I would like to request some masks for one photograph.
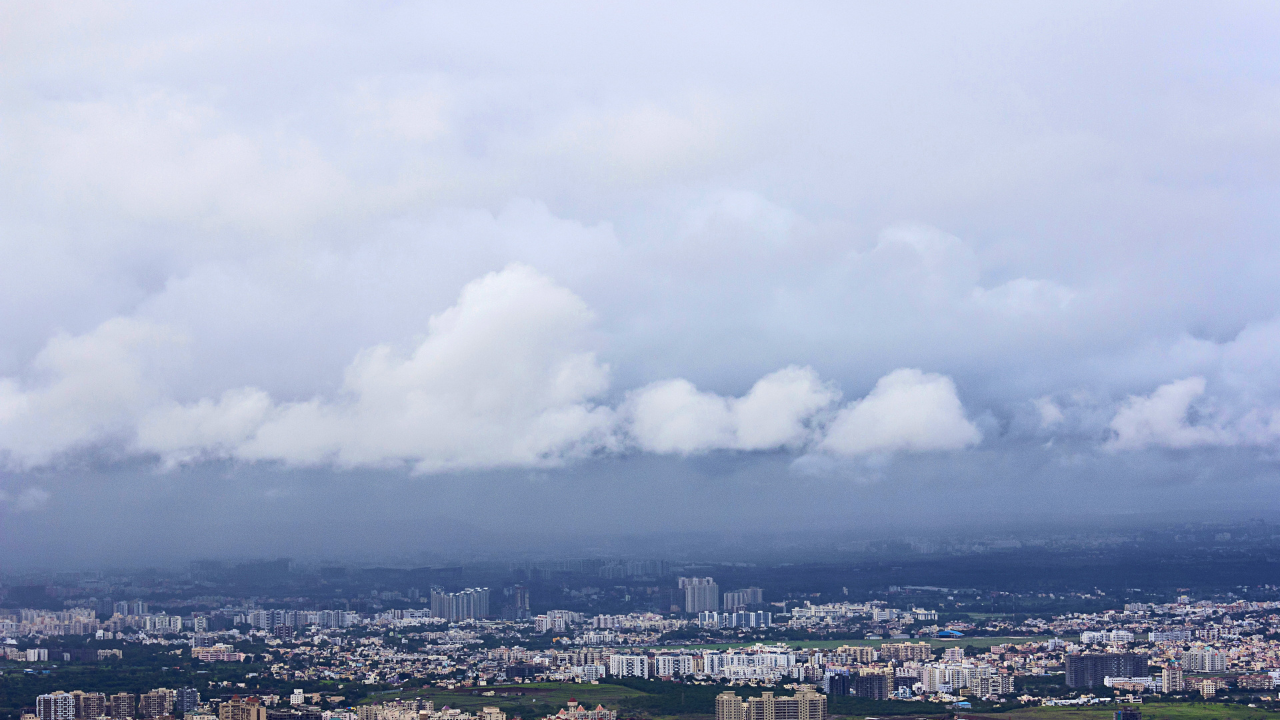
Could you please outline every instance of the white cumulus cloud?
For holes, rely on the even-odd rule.
[[[52,339],[33,361],[34,379],[25,383],[13,378],[0,378],[0,448],[11,464],[28,467],[49,462],[55,456],[70,449],[92,446],[113,438],[126,438],[132,434],[136,417],[160,396],[156,370],[171,350],[182,344],[182,336],[168,328],[132,318],[114,318],[83,335],[60,334]]]
[[[139,447],[173,457],[193,457],[217,448],[237,459],[280,461],[293,464],[382,465],[410,462],[421,471],[555,464],[568,456],[610,446],[614,413],[591,402],[608,388],[608,367],[582,348],[593,314],[580,298],[527,266],[513,265],[466,285],[456,305],[430,319],[427,336],[407,355],[385,344],[366,349],[348,367],[339,397],[273,405],[263,392],[247,388],[186,406],[171,406],[150,417],[139,435]]]
[[[700,391],[686,379],[675,379],[656,382],[631,393],[622,410],[629,422],[630,433],[640,448],[651,452],[689,454],[719,449],[766,450],[807,444],[813,432],[811,422],[816,414],[839,399],[839,392],[822,382],[812,368],[789,366],[763,377],[740,399]]]
[[[949,377],[913,369],[898,369],[882,377],[866,397],[842,409],[829,427],[820,448],[833,453],[850,456],[899,451],[925,451],[956,450],[976,444],[982,440],[981,432],[967,418],[953,382]]]
[[[1109,425],[1114,434],[1103,446],[1110,450],[1135,450],[1149,447],[1186,448],[1199,446],[1230,445],[1236,442],[1234,433],[1223,427],[1212,424],[1193,424],[1188,420],[1194,402],[1205,394],[1206,384],[1205,378],[1197,376],[1174,381],[1161,386],[1148,396],[1130,396],[1117,412]]]
[[[187,335],[166,325],[128,316],[111,319],[85,335],[55,337],[35,359],[31,381],[0,377],[0,447],[12,466],[27,467],[50,463],[65,453],[96,447],[161,458],[164,467],[213,459],[343,467],[407,465],[420,472],[557,465],[572,459],[634,447],[647,452],[688,455],[716,450],[755,451],[823,449],[836,454],[953,449],[979,442],[981,434],[967,419],[949,377],[899,369],[881,379],[869,396],[839,410],[840,391],[809,367],[788,366],[764,376],[739,398],[705,392],[681,377],[655,382],[627,393],[617,410],[600,400],[609,389],[609,367],[590,350],[595,314],[580,297],[526,265],[514,264],[466,284],[454,305],[430,317],[424,336],[404,347],[381,343],[361,350],[347,366],[337,391],[298,400],[279,399],[260,387],[248,384],[186,402],[177,398],[170,366],[188,344]]]

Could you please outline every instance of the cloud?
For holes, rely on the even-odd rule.
[[[244,387],[217,400],[167,408],[147,420],[138,439],[138,447],[176,459],[220,451],[238,459],[305,465],[332,463],[344,467],[409,463],[420,471],[550,465],[612,445],[613,411],[591,402],[608,388],[608,368],[582,347],[593,315],[580,298],[527,266],[513,265],[468,284],[453,307],[431,318],[426,337],[407,354],[385,344],[366,349],[349,366],[337,398],[273,404],[262,391]]]
[[[192,404],[182,405],[172,401],[147,411],[139,421],[134,446],[141,451],[160,454],[168,467],[208,457],[224,457],[234,454],[237,448],[255,435],[275,409],[267,392],[254,388],[227,390],[216,400],[205,398]]]
[[[821,381],[811,368],[790,366],[763,377],[740,399],[699,391],[688,380],[676,379],[657,382],[630,393],[622,409],[632,438],[642,450],[659,453],[693,454],[717,449],[768,450],[805,445],[813,435],[812,421],[815,415],[839,399],[839,392]]]
[[[155,92],[131,97],[51,103],[22,127],[34,151],[30,159],[41,184],[71,204],[101,215],[118,213],[143,222],[182,222],[226,225],[261,232],[289,232],[337,210],[355,194],[344,178],[305,137],[266,131],[256,138],[234,130],[215,108],[193,103],[176,93]]]
[[[903,451],[923,452],[961,449],[979,443],[982,438],[981,432],[966,417],[953,381],[948,377],[912,369],[898,369],[882,377],[866,397],[842,409],[830,425],[819,449],[840,455],[852,456]]]
[[[137,416],[161,395],[158,378],[169,354],[182,345],[183,336],[168,328],[132,318],[114,318],[81,337],[61,334],[52,339],[33,361],[35,380],[24,384],[13,378],[0,378],[0,448],[11,463],[24,467],[45,464],[61,453],[131,436]]]
[[[630,393],[620,412],[635,443],[644,451],[687,455],[715,450],[818,449],[835,455],[856,456],[874,453],[917,452],[961,449],[980,442],[982,433],[967,419],[951,378],[910,369],[898,369],[882,377],[866,397],[835,411],[841,393],[819,379],[811,368],[790,367],[763,377],[740,399],[697,390],[693,384],[682,378],[658,382]]]
[[[1161,386],[1148,396],[1130,396],[1117,412],[1109,425],[1113,435],[1103,446],[1109,450],[1137,450],[1149,447],[1182,448],[1231,445],[1237,442],[1235,434],[1227,428],[1212,424],[1193,424],[1188,420],[1195,401],[1205,394],[1206,378],[1196,376],[1176,381]]]
[[[12,500],[14,510],[21,512],[25,512],[37,510],[44,506],[52,496],[49,492],[39,487],[29,487],[21,492],[15,497],[11,497],[7,491],[0,490],[0,503],[7,503]]]
[[[31,511],[36,510],[44,506],[51,499],[51,494],[47,491],[41,488],[35,487],[31,487],[20,493],[15,500],[15,508],[21,511]]]
[[[683,378],[654,382],[626,394],[617,411],[601,401],[609,387],[609,369],[590,348],[595,315],[580,297],[528,266],[515,264],[466,284],[453,306],[429,318],[425,335],[403,350],[387,343],[365,348],[349,363],[337,392],[294,401],[278,400],[261,387],[243,386],[185,403],[175,400],[169,377],[186,337],[168,327],[134,318],[116,318],[81,336],[59,335],[38,356],[33,366],[44,381],[25,385],[14,378],[0,378],[0,445],[14,464],[26,467],[50,463],[63,453],[97,446],[160,457],[165,467],[220,458],[301,466],[378,467],[407,465],[420,472],[559,465],[571,459],[616,452],[629,445],[646,452],[687,455],[712,451],[800,451],[817,445],[836,454],[953,449],[977,442],[981,434],[966,420],[950,378],[902,369],[883,377],[869,396],[835,413],[842,393],[810,367],[788,366],[760,378],[743,397],[729,397],[702,391]]]
[[[1032,401],[1039,416],[1039,424],[1042,429],[1051,428],[1063,422],[1065,416],[1062,410],[1051,396],[1043,396]]]

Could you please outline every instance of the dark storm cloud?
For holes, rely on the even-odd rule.
[[[1275,10],[1266,7],[988,4],[953,7],[559,5],[555,9],[298,6],[219,8],[12,5],[0,47],[0,446],[7,469],[0,496],[11,545],[72,557],[49,533],[88,522],[125,527],[140,547],[151,534],[178,533],[165,495],[261,519],[276,505],[341,526],[388,515],[369,547],[413,536],[422,521],[511,525],[532,508],[545,516],[563,501],[583,532],[792,523],[894,525],[926,500],[999,524],[991,497],[1030,514],[1103,489],[1110,500],[1081,512],[1241,512],[1249,506],[1212,488],[1269,496],[1280,437],[1280,300],[1275,191],[1280,158],[1280,60],[1271,49]],[[221,527],[227,553],[300,533],[251,534]],[[626,513],[592,513],[618,499]]]

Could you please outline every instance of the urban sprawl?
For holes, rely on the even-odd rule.
[[[510,697],[525,683],[598,683],[633,678],[725,687],[715,704],[718,720],[764,718],[751,703],[767,701],[768,708],[796,705],[785,717],[822,720],[833,696],[970,708],[975,701],[997,705],[1057,705],[1136,704],[1153,695],[1211,697],[1239,691],[1271,702],[1280,669],[1279,602],[1207,601],[1184,596],[1165,604],[1131,603],[1103,612],[1036,617],[940,622],[938,610],[885,602],[774,602],[755,586],[723,592],[712,577],[680,577],[672,584],[678,611],[591,615],[564,609],[531,614],[528,590],[519,584],[503,589],[498,613],[488,587],[395,596],[419,607],[372,612],[265,608],[249,603],[180,615],[153,610],[147,602],[88,599],[64,610],[20,609],[0,612],[6,673],[39,673],[60,665],[121,663],[138,647],[166,652],[211,667],[254,666],[253,687],[298,685],[289,692],[251,692],[247,679],[210,679],[193,687],[157,688],[140,694],[71,687],[30,698],[21,720],[76,720],[184,717],[188,720],[507,720],[496,704],[467,713],[419,698],[376,701],[399,688],[437,688],[489,697]],[[820,636],[857,631],[861,639],[806,647],[804,640],[709,647],[671,637],[692,634],[721,642],[781,630]],[[616,710],[573,703],[545,715],[550,720],[616,720]]]

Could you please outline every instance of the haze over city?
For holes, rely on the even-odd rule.
[[[1242,3],[797,3],[475,4],[7,4],[0,12],[0,544],[7,569],[186,563],[197,558],[444,559],[542,553],[687,557],[737,547],[746,555],[894,537],[1021,536],[1270,519],[1280,507],[1280,202],[1280,62],[1274,49],[1280,6]]]

